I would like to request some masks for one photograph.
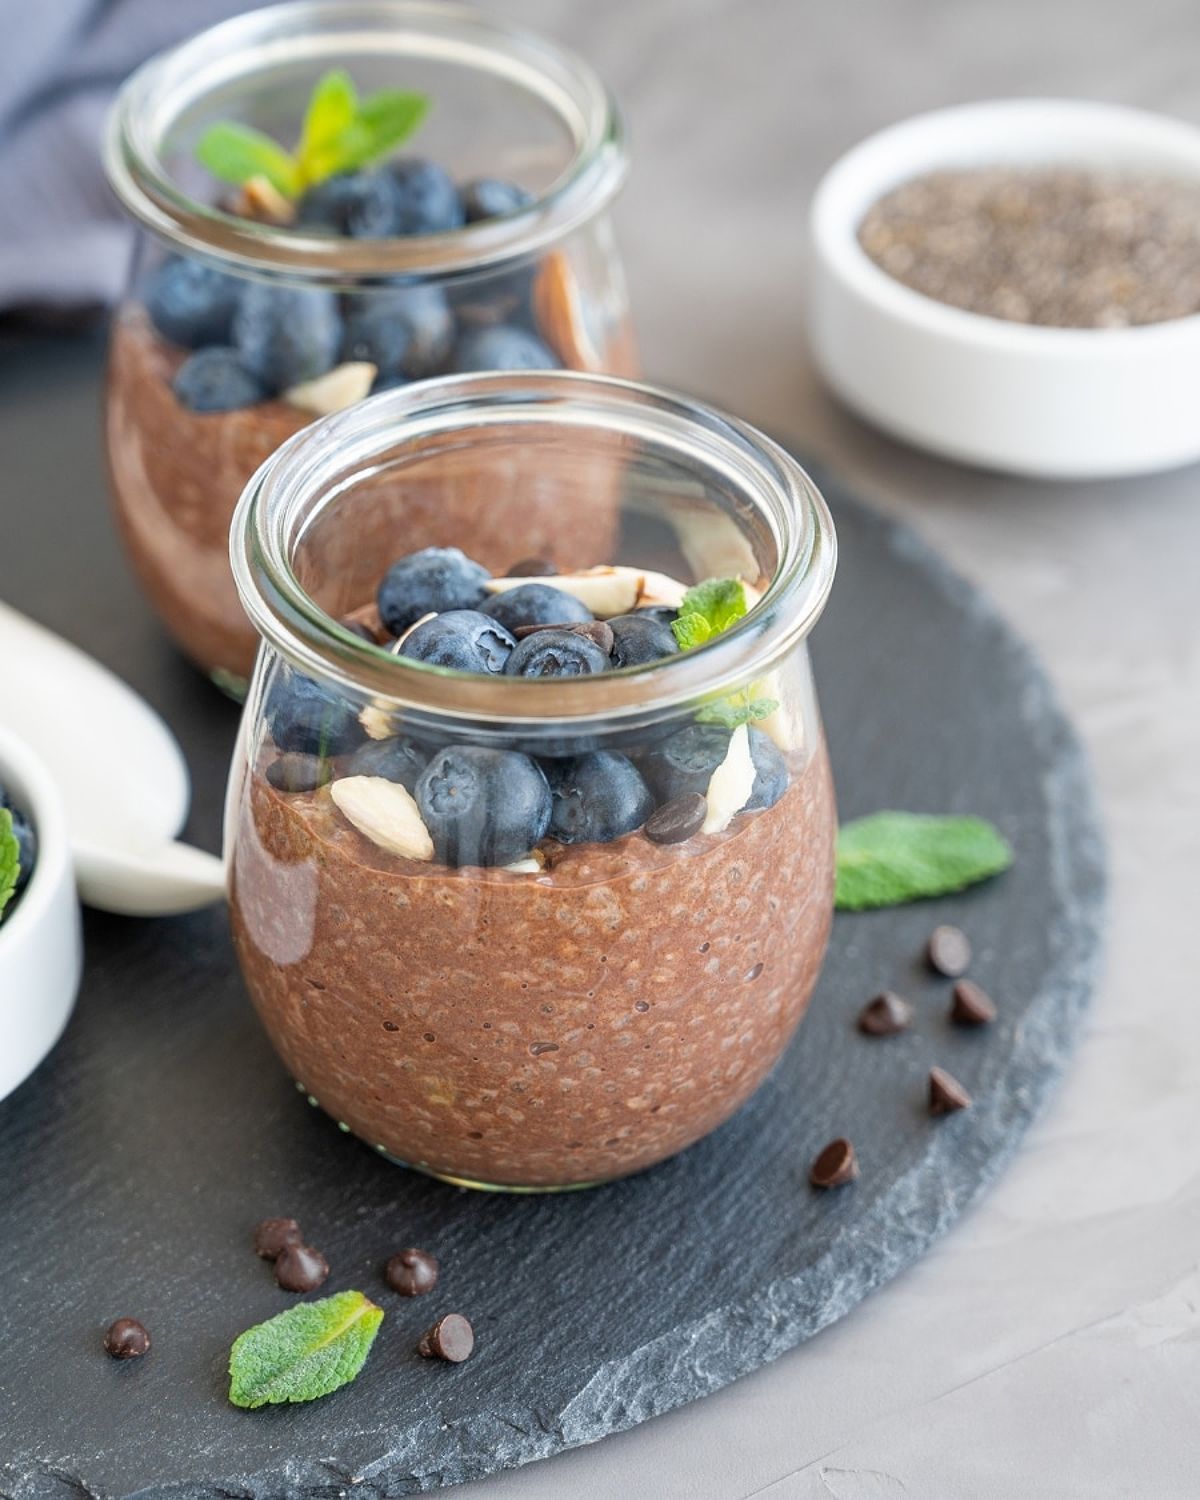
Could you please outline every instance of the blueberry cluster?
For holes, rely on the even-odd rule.
[[[267,701],[265,718],[279,755],[265,771],[271,785],[284,792],[310,791],[337,777],[375,777],[401,784],[414,798],[438,860],[447,865],[503,865],[518,860],[546,838],[565,844],[607,842],[635,832],[660,814],[663,842],[674,842],[700,830],[709,780],[728,754],[732,730],[719,724],[694,722],[621,753],[565,744],[561,755],[533,757],[518,750],[435,744],[408,734],[369,740],[353,706],[308,679],[289,672],[277,677]],[[541,580],[490,593],[488,571],[455,548],[432,548],[401,558],[386,573],[378,591],[378,611],[396,654],[444,668],[479,674],[552,678],[592,674],[660,660],[679,651],[670,624],[675,612],[658,605],[599,622],[574,595]],[[747,729],[755,779],[745,809],[769,809],[784,795],[790,780],[787,763],[769,736],[754,726]]]
[[[368,361],[377,367],[374,391],[440,373],[555,368],[560,362],[538,333],[532,302],[534,266],[466,278],[449,292],[431,284],[405,283],[340,297],[332,291],[243,281],[194,260],[174,258],[159,267],[147,287],[145,302],[151,321],[164,338],[192,352],[175,375],[174,392],[183,405],[197,412],[221,412],[249,406],[321,375],[343,362]],[[308,232],[366,238],[433,234],[516,211],[530,200],[517,185],[490,178],[459,188],[439,166],[426,160],[405,157],[379,168],[334,176],[313,187],[298,204],[298,221]]]
[[[0,908],[0,924],[13,911],[15,902],[27,885],[32,875],[37,856],[37,841],[35,829],[29,819],[14,802],[4,787],[0,784],[0,809],[6,809],[11,816],[12,830],[17,840],[18,852],[18,866],[16,883],[12,898]]]

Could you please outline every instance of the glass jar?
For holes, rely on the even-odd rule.
[[[111,114],[106,156],[108,176],[127,210],[142,224],[128,295],[114,317],[106,401],[107,451],[117,521],[132,564],[152,604],[184,651],[232,692],[243,692],[257,640],[240,610],[227,563],[228,527],[237,498],[259,464],[314,417],[376,390],[447,371],[554,366],[632,376],[637,370],[625,288],[606,210],[626,173],[626,153],[615,101],[578,58],[468,7],[420,0],[300,0],[237,17],[150,61],[125,83]],[[248,194],[221,187],[194,158],[197,141],[213,122],[233,119],[289,144],[296,139],[315,82],[333,69],[346,69],[362,97],[385,87],[419,90],[433,102],[427,121],[401,154],[368,175],[373,192],[347,216],[323,199],[302,197],[296,223],[271,222],[290,208],[257,184]],[[508,539],[491,529],[490,497],[461,482],[440,488],[436,508],[412,505],[413,544],[436,533],[466,540],[489,565],[505,554]],[[544,496],[530,529],[541,545],[567,555],[580,522]],[[467,183],[500,179],[521,189],[516,205],[458,191]],[[436,164],[426,196],[404,174],[417,154]],[[521,483],[519,464],[498,483]]]
[[[641,1170],[690,1145],[729,1117],[762,1082],[803,1016],[824,955],[833,903],[836,808],[805,642],[832,585],[836,544],[826,504],[794,460],[751,428],[666,393],[604,377],[535,373],[447,378],[389,392],[314,425],[285,445],[249,484],[234,520],[231,556],[242,603],[263,639],[231,772],[226,832],[234,945],[253,1003],[300,1091],[387,1157],[462,1185],[519,1190],[577,1187]],[[585,520],[596,492],[610,536],[593,572],[547,582],[587,600],[616,640],[629,640],[628,612],[667,628],[685,586],[707,578],[738,579],[748,612],[704,645],[591,675],[536,677],[456,671],[367,640],[352,625],[368,617],[381,574],[411,549],[410,496],[459,483],[464,455],[494,498],[511,464],[539,472],[569,513]],[[534,547],[525,495],[496,500],[513,563]],[[480,600],[505,596],[513,580],[476,582]]]

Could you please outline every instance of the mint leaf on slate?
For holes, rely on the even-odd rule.
[[[239,185],[254,177],[266,177],[279,192],[290,198],[298,197],[303,185],[297,164],[287,152],[268,136],[249,127],[230,122],[219,122],[209,127],[196,146],[196,158],[215,176],[224,182]]]
[[[839,909],[856,910],[883,907],[956,892],[1005,870],[1013,861],[1013,851],[998,829],[983,819],[967,816],[943,816],[884,811],[844,824],[839,833],[837,851],[836,905]]]
[[[713,579],[705,581],[688,590],[680,605],[677,619],[671,625],[681,651],[691,649],[722,633],[747,613],[746,596],[741,580],[736,578]]]
[[[0,914],[4,911],[15,890],[20,870],[20,847],[13,828],[11,811],[6,808],[0,808]]]
[[[350,1290],[313,1302],[299,1304],[242,1333],[231,1346],[229,1401],[242,1408],[257,1408],[267,1404],[305,1402],[328,1394],[353,1380],[362,1368],[385,1314],[360,1292]]]

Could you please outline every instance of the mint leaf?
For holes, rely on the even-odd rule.
[[[288,153],[268,136],[252,128],[231,122],[218,122],[209,127],[196,146],[196,155],[201,164],[222,181],[239,185],[256,176],[266,177],[277,190],[288,197],[297,197],[303,186],[296,164]]]
[[[719,724],[732,730],[743,724],[750,724],[767,718],[779,708],[778,700],[764,698],[750,698],[748,692],[741,692],[707,705],[696,714],[697,722]]]
[[[678,616],[671,626],[681,650],[690,649],[722,633],[746,613],[746,596],[741,580],[736,578],[714,579],[704,581],[688,590],[680,604]]]
[[[954,892],[1004,871],[1012,862],[1014,852],[993,824],[976,817],[930,815],[884,811],[844,824],[839,833],[837,851],[836,906],[843,910],[860,910],[893,905]]]
[[[242,1333],[231,1346],[229,1400],[238,1407],[255,1408],[272,1403],[305,1402],[328,1394],[353,1380],[363,1366],[383,1318],[383,1311],[358,1291],[347,1291],[309,1303],[301,1303]]]
[[[308,167],[319,153],[330,146],[353,121],[358,109],[358,95],[350,75],[345,70],[339,69],[325,74],[315,85],[306,113],[296,157],[302,173],[309,178]]]
[[[20,847],[13,827],[11,810],[0,807],[0,913],[2,913],[13,895],[20,870]]]

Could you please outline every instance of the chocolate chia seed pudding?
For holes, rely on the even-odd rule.
[[[643,1169],[693,1143],[732,1115],[764,1080],[805,1012],[823,957],[831,919],[836,807],[823,743],[805,764],[792,763],[790,787],[772,807],[740,813],[725,832],[664,846],[637,832],[609,843],[545,844],[547,866],[539,875],[482,867],[449,868],[388,855],[340,817],[327,788],[293,795],[275,790],[257,764],[238,812],[231,877],[233,939],[253,1002],[290,1072],[328,1113],[389,1156],[446,1177],[490,1185],[547,1187],[605,1180]]]

